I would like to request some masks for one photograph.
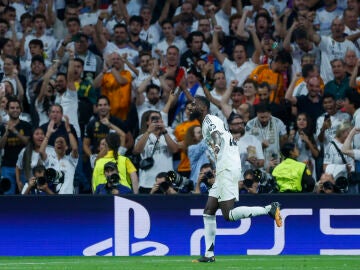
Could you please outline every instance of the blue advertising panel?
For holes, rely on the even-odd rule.
[[[115,256],[170,255],[199,255],[204,253],[204,234],[202,213],[207,197],[191,195],[164,196],[160,195],[148,196],[128,196],[120,197],[87,195],[84,196],[0,196],[0,230],[2,234],[0,249],[0,256]],[[215,253],[219,255],[239,254],[244,255],[293,255],[297,254],[360,255],[360,196],[342,195],[329,195],[282,194],[278,195],[242,195],[237,205],[255,206],[268,204],[272,201],[279,201],[282,205],[283,227],[277,228],[270,216],[260,216],[235,222],[226,222],[218,210],[217,217],[217,232]]]

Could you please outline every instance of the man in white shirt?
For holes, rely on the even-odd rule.
[[[214,31],[212,47],[212,52],[217,59],[222,65],[226,75],[227,83],[228,87],[233,79],[238,81],[238,86],[241,86],[245,80],[256,66],[252,60],[247,59],[246,50],[245,46],[241,44],[235,45],[233,52],[233,57],[234,61],[230,61],[227,57],[218,50],[219,46],[218,38],[218,34],[222,29],[218,27],[214,27]]]

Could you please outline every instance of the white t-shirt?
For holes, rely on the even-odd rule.
[[[25,57],[26,59],[31,61],[32,55],[31,57],[29,46],[29,42],[34,39],[40,39],[43,43],[44,47],[44,51],[48,59],[51,61],[55,58],[56,53],[57,41],[53,36],[47,35],[45,34],[40,37],[36,37],[35,35],[31,34],[25,38],[24,48],[25,52]]]
[[[187,46],[183,38],[179,37],[176,37],[174,41],[170,44],[164,39],[163,39],[158,43],[153,46],[152,51],[152,56],[158,58],[159,58],[159,55],[155,53],[155,49],[157,49],[161,51],[164,56],[166,55],[166,52],[169,46],[173,45],[177,47],[179,49],[180,53],[180,55],[184,53],[187,49]]]
[[[346,121],[350,121],[350,115],[346,113],[339,111],[334,114],[334,115],[330,116],[331,123],[331,127],[329,129],[325,130],[324,137],[324,143],[323,141],[324,148],[327,148],[329,143],[333,140],[334,140],[336,133],[336,131],[340,125]],[[319,135],[324,122],[324,118],[326,114],[325,112],[324,114],[318,117],[316,123],[316,136],[318,137]]]
[[[139,52],[136,50],[128,46],[124,48],[120,48],[115,44],[112,42],[107,42],[106,46],[103,51],[103,56],[105,60],[106,56],[114,52],[116,52],[120,55],[121,55],[125,53],[127,54],[127,58],[129,62],[130,62],[134,65],[136,65],[138,60]]]
[[[143,27],[140,33],[140,39],[141,39],[148,42],[149,43],[153,46],[157,44],[160,40],[161,34],[161,28],[158,22],[155,23],[150,25],[150,26],[146,31]]]
[[[166,172],[174,170],[173,165],[173,160],[172,153],[170,152],[164,137],[163,135],[160,136],[158,141],[156,145],[155,144],[157,139],[156,135],[151,133],[145,145],[144,149],[140,155],[142,159],[144,159],[151,156],[155,145],[155,152],[153,155],[154,163],[153,167],[145,171],[140,169],[139,172],[139,186],[146,188],[152,188],[155,182],[156,175],[161,172]],[[135,145],[139,141],[142,135],[142,134],[136,138]],[[174,135],[170,133],[168,133],[171,138],[176,142]]]
[[[356,52],[358,58],[359,56],[359,52],[355,46],[351,41],[345,39],[343,42],[338,42],[330,37],[326,36],[321,36],[321,41],[318,46],[321,52],[321,59],[320,74],[325,84],[334,78],[330,62],[335,59],[344,59],[346,51],[350,49]]]
[[[256,66],[257,65],[250,60],[244,62],[239,68],[235,62],[231,61],[227,58],[226,57],[222,65],[223,69],[224,67],[224,72],[226,75],[227,86],[229,86],[231,81],[234,80],[238,80],[238,86],[242,86],[244,82],[251,73]]]
[[[333,164],[344,165],[344,163],[342,160],[341,156],[335,147],[332,143],[329,143],[327,147],[324,148],[324,160],[323,164],[326,165]],[[349,164],[352,166],[351,171],[354,171],[355,167],[354,165],[354,161],[350,156],[344,155],[343,155],[348,165]],[[334,141],[335,143],[341,151],[343,144],[339,142],[339,141],[335,139]]]
[[[74,91],[67,89],[64,93],[64,94],[60,96],[57,92],[56,94],[55,103],[57,103],[61,105],[63,109],[63,115],[67,115],[69,118],[70,124],[72,124],[73,125],[76,132],[78,139],[81,135],[80,128],[78,120],[78,96],[76,91]]]

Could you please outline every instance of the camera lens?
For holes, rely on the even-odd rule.
[[[47,182],[45,177],[38,177],[36,180],[37,185],[41,186],[45,184],[47,183],[45,182]]]
[[[326,190],[333,190],[333,184],[331,182],[327,181],[323,183],[323,189]]]
[[[244,179],[244,181],[243,182],[246,187],[251,188],[252,186],[254,181],[252,180],[254,179]]]

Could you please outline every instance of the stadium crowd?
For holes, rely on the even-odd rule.
[[[339,193],[360,194],[360,74],[360,1],[356,0],[143,0],[0,0],[0,129],[1,169],[0,193],[9,194],[144,194],[205,193],[215,180],[214,158],[202,139],[200,118],[192,108],[195,95],[205,96],[211,103],[210,112],[222,119],[233,136],[233,143],[238,145],[244,178],[239,180],[240,193],[296,192]]]

